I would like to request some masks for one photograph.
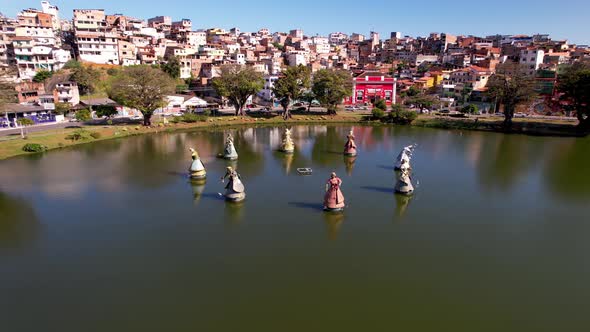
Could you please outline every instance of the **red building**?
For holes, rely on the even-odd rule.
[[[350,105],[359,104],[372,104],[381,99],[385,100],[387,105],[395,104],[396,94],[396,79],[390,76],[379,73],[374,73],[366,72],[353,79],[353,94],[345,100],[345,103]]]

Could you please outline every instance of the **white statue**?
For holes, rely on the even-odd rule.
[[[198,154],[196,150],[192,148],[188,148],[192,153],[192,163],[189,169],[191,179],[204,179],[206,176],[206,171],[204,166],[200,159]]]
[[[410,163],[413,151],[415,147],[415,145],[411,145],[404,147],[402,151],[399,154],[396,160],[395,169],[398,170],[402,170],[402,166],[403,167],[410,169],[411,169]],[[405,165],[401,165],[405,162]]]
[[[228,183],[225,187],[226,191],[224,196],[227,201],[235,202],[239,202],[244,200],[246,196],[245,189],[240,176],[232,167],[227,167],[225,175],[221,178],[222,182],[227,178],[229,179]]]
[[[223,158],[231,160],[235,160],[238,159],[238,155],[233,142],[233,138],[231,134],[228,134],[227,138],[226,139],[225,150],[224,148]]]
[[[293,153],[295,148],[294,143],[291,137],[291,130],[289,129],[285,129],[285,131],[283,134],[281,147],[281,151],[285,153]]]
[[[397,182],[395,186],[395,192],[401,194],[407,195],[411,195],[413,193],[414,189],[414,188],[411,181],[410,171],[406,168],[407,169],[402,169],[398,177]]]

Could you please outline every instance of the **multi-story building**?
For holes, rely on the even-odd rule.
[[[110,64],[119,65],[118,42],[119,37],[107,23],[104,10],[100,9],[74,9],[74,18],[73,23],[75,38],[76,54],[80,60],[85,61],[102,64]]]
[[[79,90],[76,82],[67,81],[65,82],[57,83],[53,91],[53,95],[54,103],[68,103],[72,105],[76,105],[79,104],[80,100]]]
[[[527,48],[520,51],[520,55],[519,60],[520,64],[527,66],[529,76],[530,75],[534,75],[539,68],[539,66],[543,63],[545,54],[543,50],[531,48]]]
[[[54,29],[54,19],[53,15],[32,9],[27,9],[17,15],[18,22],[18,26],[15,30],[16,36],[23,37],[31,37],[34,41],[36,45],[60,46],[61,42],[56,36]]]
[[[347,39],[348,41],[348,35],[345,34],[341,32],[334,32],[336,33],[331,33],[329,36],[329,42],[332,44],[338,45],[343,44]]]

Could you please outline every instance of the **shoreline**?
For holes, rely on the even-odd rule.
[[[293,115],[293,118],[285,121],[279,116],[268,118],[226,116],[209,118],[205,121],[190,123],[171,123],[164,125],[160,123],[151,127],[144,127],[139,124],[115,125],[95,125],[73,126],[60,129],[51,129],[30,134],[26,139],[5,137],[0,138],[0,161],[23,155],[32,155],[38,153],[24,152],[21,147],[28,143],[36,143],[47,147],[47,151],[78,145],[133,136],[166,132],[167,133],[186,131],[232,127],[270,125],[275,126],[305,124],[356,124],[386,126],[394,126],[395,124],[382,122],[377,120],[367,120],[368,113],[347,113],[341,112],[335,116],[323,115]],[[585,137],[589,133],[578,130],[575,123],[570,121],[534,119],[515,119],[510,131],[503,130],[502,120],[487,118],[454,118],[435,116],[420,116],[408,126],[449,130],[469,130],[495,132],[505,134],[521,134],[535,136],[566,137]],[[87,137],[83,139],[76,140],[65,138],[78,130],[97,137]]]

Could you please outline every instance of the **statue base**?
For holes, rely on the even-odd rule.
[[[346,150],[343,154],[345,155],[343,156],[352,157],[353,157],[357,155],[357,152],[356,151],[352,152],[348,152]]]
[[[190,178],[196,180],[205,179],[206,177],[206,172],[204,171],[198,171],[196,172],[191,172],[190,174]]]
[[[408,196],[412,195],[414,191],[412,188],[412,190],[402,189],[397,189],[396,187],[395,192],[397,194]]]
[[[294,153],[294,149],[280,149],[280,153],[281,152],[288,154],[292,154]]]
[[[244,200],[246,196],[246,194],[244,193],[234,193],[230,194],[225,194],[224,196],[226,201],[231,202],[240,202]]]
[[[225,155],[224,154],[223,159],[230,160],[237,160],[238,158],[238,156],[229,156]]]
[[[332,213],[342,212],[344,209],[344,207],[340,207],[334,208],[325,207],[323,208],[324,212],[334,212]]]

